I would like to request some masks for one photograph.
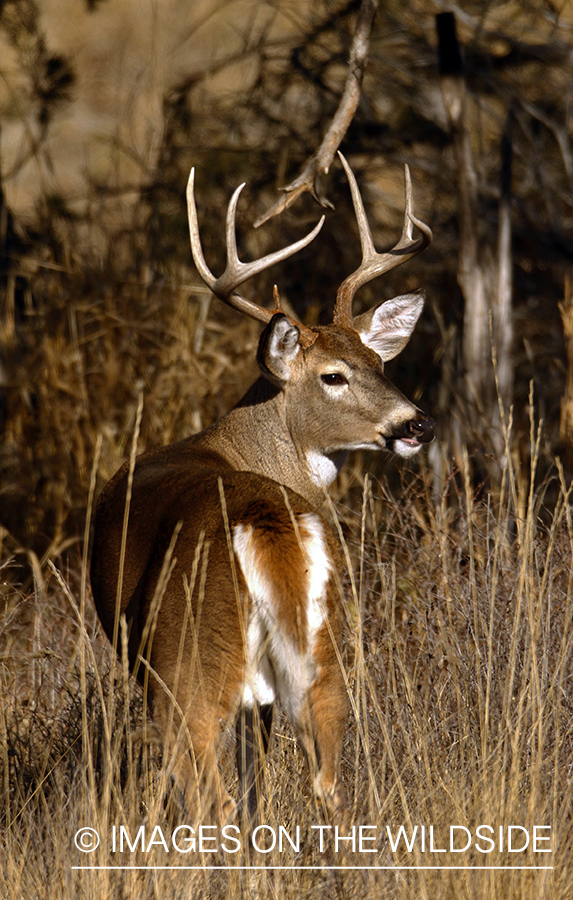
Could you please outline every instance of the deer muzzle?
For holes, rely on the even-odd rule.
[[[435,421],[426,415],[422,414],[419,418],[411,420],[405,424],[404,433],[400,436],[402,440],[415,440],[420,443],[428,443],[432,441],[434,437]]]
[[[415,418],[405,421],[395,428],[390,435],[385,437],[386,448],[402,456],[409,456],[414,454],[420,449],[422,444],[431,442],[434,437],[435,421],[421,412]]]

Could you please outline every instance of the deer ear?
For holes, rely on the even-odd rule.
[[[420,292],[411,294],[402,295],[384,302],[353,319],[353,327],[357,331],[363,343],[375,351],[384,363],[400,353],[410,338],[423,308],[424,300],[424,294]]]
[[[284,314],[279,313],[273,316],[261,336],[258,349],[257,360],[262,373],[274,383],[281,385],[289,381],[291,376],[291,364],[298,354],[300,347],[299,341],[300,331]]]

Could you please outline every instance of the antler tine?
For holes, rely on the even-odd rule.
[[[349,183],[356,218],[359,230],[359,234],[363,256],[363,263],[367,260],[376,256],[376,252],[364,206],[360,191],[354,174],[348,162],[341,152],[337,151],[346,173]]]
[[[421,220],[416,217],[414,213],[413,200],[413,193],[411,177],[409,166],[405,164],[405,212],[404,223],[401,238],[394,250],[402,249],[402,245],[406,246],[412,242],[412,225],[415,225],[423,236],[416,242],[411,247],[411,255],[415,255],[423,250],[431,243],[433,236],[431,228]],[[412,258],[409,255],[407,259]]]
[[[226,222],[226,238],[227,262],[225,270],[221,276],[216,278],[207,266],[202,249],[194,193],[194,169],[192,167],[187,188],[187,199],[191,250],[196,267],[203,280],[215,295],[234,308],[263,323],[268,323],[277,310],[269,310],[234,293],[236,287],[278,262],[286,259],[311,243],[322,228],[325,219],[324,215],[311,232],[300,240],[280,250],[275,251],[249,263],[242,263],[238,257],[236,238],[236,212],[239,196],[245,184],[241,184],[234,192],[228,207]],[[301,329],[309,330],[299,323],[294,323]]]
[[[337,324],[352,328],[352,301],[355,293],[363,285],[408,260],[428,246],[432,239],[431,229],[413,214],[413,194],[409,167],[405,165],[405,207],[404,222],[400,239],[392,249],[383,253],[376,252],[360,192],[352,169],[340,151],[338,152],[348,178],[358,227],[362,251],[362,261],[360,266],[342,282],[337,293],[333,321]],[[412,228],[413,224],[419,229],[422,235],[418,240],[412,240]]]

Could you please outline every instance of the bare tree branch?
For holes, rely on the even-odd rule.
[[[320,146],[308,160],[301,173],[293,182],[283,188],[283,196],[254,223],[257,227],[285,210],[304,192],[309,191],[321,205],[332,207],[332,203],[323,195],[320,184],[320,176],[328,171],[335,154],[343,139],[355,113],[359,100],[368,54],[370,36],[379,0],[363,0],[358,16],[350,54],[349,70],[344,89],[339,105]]]

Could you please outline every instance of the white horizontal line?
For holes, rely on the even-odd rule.
[[[317,870],[321,871],[338,870],[402,871],[415,870],[441,871],[454,870],[458,871],[525,870],[541,871],[546,870],[553,870],[554,866],[497,866],[493,865],[467,866],[415,866],[354,866],[350,865],[330,866],[317,865],[313,866],[277,866],[271,865],[233,866],[203,865],[187,866],[183,865],[175,866],[128,865],[124,866],[95,866],[72,866],[71,870],[167,870],[230,870],[279,870],[292,871]]]

